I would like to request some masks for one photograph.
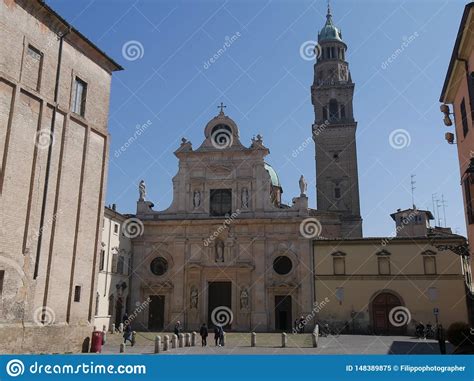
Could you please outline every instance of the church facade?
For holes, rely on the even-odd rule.
[[[144,233],[133,240],[133,260],[132,305],[139,305],[149,299],[148,313],[138,315],[136,324],[144,329],[156,330],[169,329],[179,320],[186,329],[196,329],[204,322],[210,325],[223,324],[228,329],[245,331],[252,330],[258,331],[291,330],[295,319],[312,311],[315,298],[313,275],[312,239],[321,236],[329,238],[362,236],[359,200],[355,135],[356,123],[353,118],[352,99],[354,85],[351,80],[345,56],[346,48],[328,10],[327,22],[319,36],[320,54],[314,68],[314,80],[311,92],[315,113],[313,132],[316,148],[318,210],[308,208],[304,175],[300,179],[300,195],[296,195],[291,206],[281,203],[282,186],[277,174],[265,160],[270,152],[259,135],[247,146],[240,141],[238,125],[222,109],[204,128],[205,139],[196,150],[186,138],[175,152],[179,160],[179,170],[173,181],[173,202],[167,210],[154,211],[152,202],[146,200],[145,184],[141,183],[136,215]]]

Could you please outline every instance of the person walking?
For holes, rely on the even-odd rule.
[[[124,337],[124,343],[125,345],[127,341],[130,341],[131,346],[133,346],[134,345],[133,334],[132,328],[130,323],[129,323],[125,325],[124,330],[123,339]]]
[[[180,334],[182,330],[180,321],[177,321],[174,327],[174,333],[176,336],[180,336],[178,335]]]
[[[219,326],[215,325],[214,328],[214,334],[215,346],[219,346],[220,331]]]
[[[224,346],[225,342],[224,344],[224,334],[225,334],[222,326],[219,326],[219,346]]]
[[[203,323],[200,329],[200,334],[202,341],[202,347],[207,346],[207,343],[208,329],[205,323]]]

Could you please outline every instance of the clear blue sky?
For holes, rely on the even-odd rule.
[[[112,139],[108,179],[107,204],[116,203],[121,212],[135,212],[138,181],[143,178],[147,184],[148,197],[159,210],[168,208],[172,195],[172,178],[177,172],[177,159],[173,154],[184,135],[197,147],[202,143],[204,126],[217,112],[217,106],[222,100],[227,106],[226,113],[238,123],[242,143],[249,145],[252,136],[260,132],[271,152],[267,160],[278,172],[284,190],[283,199],[289,201],[299,194],[298,179],[302,172],[308,180],[310,206],[315,207],[315,168],[313,143],[295,157],[292,152],[310,137],[314,116],[309,94],[313,78],[313,62],[302,59],[299,48],[305,41],[314,40],[325,21],[326,1],[115,1],[85,0],[81,1],[49,0],[49,4],[124,67],[125,71],[114,74],[111,99],[109,129]],[[443,124],[438,101],[465,2],[449,0],[366,1],[332,0],[334,22],[339,27],[348,46],[348,59],[353,80],[356,85],[354,107],[358,128],[357,139],[360,193],[365,236],[389,235],[394,229],[389,213],[411,205],[410,174],[416,174],[415,204],[420,208],[432,208],[432,193],[443,194],[447,200],[447,224],[463,235],[465,230],[456,148],[443,141],[447,129]],[[394,150],[389,141],[390,132],[402,128],[410,134],[410,146]],[[123,53],[123,45],[130,41],[138,41],[143,47],[143,57],[128,61]],[[134,133],[137,125],[144,125],[149,119],[152,123],[137,140],[117,158],[114,154]],[[217,61],[206,68],[205,64],[234,34],[237,38]],[[405,43],[406,47],[387,65],[382,64]]]

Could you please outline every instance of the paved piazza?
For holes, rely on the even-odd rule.
[[[438,342],[432,340],[426,340],[403,336],[342,335],[338,336],[320,337],[318,348],[312,348],[310,334],[304,334],[298,335],[288,334],[288,343],[286,348],[281,348],[281,334],[271,333],[257,333],[257,347],[250,347],[250,333],[227,333],[226,338],[226,347],[215,347],[212,335],[208,337],[208,347],[202,348],[200,344],[200,336],[196,347],[179,348],[159,353],[168,355],[173,354],[179,355],[188,354],[196,355],[201,354],[330,354],[439,354]],[[149,354],[154,352],[154,333],[138,333],[134,348],[127,344],[126,353],[131,354]],[[102,354],[111,354],[118,353],[121,341],[121,334],[108,335],[106,344],[103,348]],[[159,333],[162,338],[167,334],[171,337],[172,333]],[[448,353],[452,353],[452,349],[448,343]]]

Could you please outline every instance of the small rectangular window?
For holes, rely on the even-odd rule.
[[[119,256],[118,258],[117,269],[117,273],[120,274],[124,274],[124,267],[125,263],[124,262],[125,260],[123,256]]]
[[[379,256],[378,259],[378,267],[379,275],[389,275],[390,273],[390,258],[387,256]]]
[[[39,91],[43,57],[42,53],[37,49],[31,45],[28,45],[25,58],[24,59],[22,74],[22,82],[29,86],[35,90]]]
[[[119,226],[116,222],[114,225],[114,233],[117,234],[118,234]]]
[[[81,116],[85,116],[85,110],[87,91],[87,83],[76,77],[74,83],[74,87],[72,103],[72,111],[77,114]]]
[[[474,224],[474,175],[469,174],[465,177],[463,181],[466,212],[469,225],[470,224]]]
[[[340,199],[341,197],[341,189],[338,187],[337,186],[334,190],[335,196],[336,199]]]
[[[99,270],[102,271],[104,270],[105,262],[105,250],[101,250],[100,255]]]
[[[81,292],[81,286],[75,286],[74,295],[74,302],[80,302]]]
[[[466,110],[465,99],[463,99],[460,105],[461,119],[462,126],[463,132],[463,136],[465,137],[469,131],[468,128],[468,123]]]
[[[334,275],[345,275],[345,258],[343,257],[333,257],[333,265]]]
[[[112,257],[112,267],[111,272],[113,273],[117,273],[118,267],[118,256],[117,254],[113,254]]]
[[[436,257],[434,256],[428,256],[428,255],[423,257],[424,265],[424,270],[426,275],[432,275],[437,273],[436,268]]]

